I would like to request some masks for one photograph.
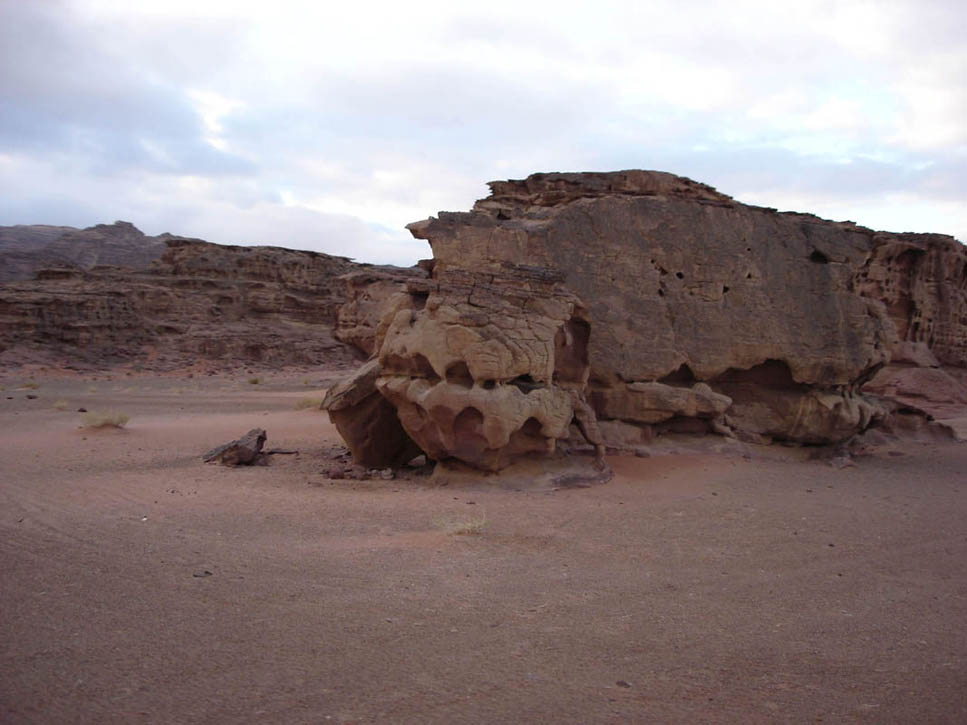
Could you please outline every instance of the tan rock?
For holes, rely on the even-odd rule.
[[[427,284],[409,284],[410,304],[398,306],[381,337],[379,391],[397,408],[403,428],[432,459],[455,459],[482,470],[499,470],[529,455],[547,455],[555,450],[557,440],[567,438],[570,424],[575,421],[595,446],[602,444],[592,411],[583,398],[589,369],[587,357],[588,325],[581,302],[559,284],[559,277],[539,268],[509,265],[480,274],[473,270],[437,264]]]
[[[935,234],[894,234],[878,232],[871,236],[871,248],[866,262],[853,273],[853,286],[861,293],[883,301],[897,329],[899,340],[925,344],[943,365],[967,368],[967,248],[950,236]]]
[[[402,466],[422,452],[406,433],[401,425],[395,408],[375,389],[380,364],[374,359],[364,364],[346,379],[328,390],[321,407],[328,411],[331,420],[346,443],[356,464],[370,468],[384,468],[390,466]]]
[[[686,430],[689,418],[706,420],[694,428],[726,430],[718,419],[727,408],[734,424],[780,438],[809,442],[839,439],[868,425],[874,414],[855,389],[887,361],[898,336],[883,303],[852,291],[852,282],[873,249],[873,232],[849,223],[831,223],[812,216],[746,206],[702,184],[661,172],[628,171],[603,174],[536,174],[524,180],[491,183],[492,196],[477,203],[471,213],[447,213],[409,226],[414,235],[430,241],[438,267],[497,273],[503,265],[527,263],[554,271],[585,304],[591,327],[588,346],[593,404],[599,417],[649,423],[664,421]],[[736,371],[753,371],[753,377],[772,364],[790,378],[777,388],[757,379],[744,380],[744,393],[761,388],[761,402],[742,400],[733,411],[728,379]],[[693,390],[697,381],[711,386]]]
[[[656,423],[678,416],[709,418],[718,417],[728,409],[732,401],[728,396],[713,392],[707,384],[697,383],[690,388],[677,387],[657,382],[643,383],[639,382],[617,387],[603,388],[592,393],[593,404],[602,417],[642,423]]]
[[[339,308],[335,333],[337,339],[354,346],[366,355],[371,356],[377,351],[376,340],[382,320],[405,298],[405,286],[408,280],[426,278],[426,272],[418,267],[406,269],[382,267],[371,267],[349,273],[340,277],[346,288],[346,300]]]

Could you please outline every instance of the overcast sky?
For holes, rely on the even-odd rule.
[[[819,214],[880,229],[948,233],[967,241],[967,3],[962,0],[829,0],[514,2],[297,2],[285,0],[0,0],[0,225],[42,223],[81,226],[124,218],[151,235],[165,231],[227,243],[267,243],[345,255],[364,261],[409,264],[431,255],[427,243],[412,239],[402,226],[444,210],[465,210],[487,193],[485,182],[543,171],[661,169],[703,181],[744,202]]]

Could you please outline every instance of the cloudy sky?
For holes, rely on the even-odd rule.
[[[429,255],[427,243],[411,239],[402,226],[442,210],[464,210],[488,192],[484,182],[542,171],[661,169],[706,182],[744,202],[815,213],[880,229],[943,232],[967,241],[967,9],[964,0],[801,0],[514,2],[298,2],[286,0],[0,0],[0,225],[42,223],[82,226],[124,218],[152,235],[165,231],[222,242],[269,243],[346,255],[365,261],[409,264]]]

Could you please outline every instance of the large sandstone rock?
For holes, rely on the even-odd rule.
[[[950,236],[935,234],[890,234],[878,232],[871,233],[869,254],[864,264],[853,273],[853,285],[858,292],[883,301],[897,329],[899,342],[925,344],[941,364],[963,368],[967,366],[967,248]]]
[[[402,427],[394,407],[377,391],[376,382],[379,371],[379,361],[373,358],[355,371],[351,376],[329,389],[321,407],[328,411],[330,418],[345,441],[356,463],[371,468],[381,468],[404,465],[422,452]]]
[[[560,284],[560,275],[541,268],[507,263],[481,272],[470,268],[434,266],[431,280],[408,284],[409,303],[395,307],[379,341],[379,392],[396,407],[401,423],[411,437],[432,459],[460,461],[482,470],[497,471],[524,457],[554,453],[557,440],[568,438],[571,422],[576,422],[599,451],[602,441],[585,394],[588,377],[588,322],[582,302]]]
[[[505,264],[529,264],[553,271],[586,308],[591,331],[588,346],[592,400],[599,417],[644,423],[691,416],[725,420],[756,434],[809,443],[838,441],[869,425],[876,408],[857,389],[887,361],[898,336],[883,303],[852,290],[852,281],[870,258],[874,233],[850,223],[831,223],[812,216],[746,206],[702,184],[661,172],[630,171],[605,174],[536,174],[524,180],[491,183],[491,196],[477,203],[470,213],[447,213],[409,226],[414,235],[431,243],[437,270],[474,270],[476,274],[498,273]]]
[[[420,268],[373,267],[351,272],[339,278],[345,285],[346,301],[339,307],[335,334],[338,339],[355,347],[368,357],[376,353],[376,340],[381,322],[389,314],[392,307],[406,302],[405,284],[410,280],[426,278],[426,271]]]

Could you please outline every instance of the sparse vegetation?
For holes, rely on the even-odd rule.
[[[257,377],[251,377],[248,379],[248,383],[253,385],[257,385],[261,383],[261,378]]]
[[[90,385],[92,386],[88,386],[87,391],[89,393],[96,393],[98,390],[96,386]]]
[[[439,517],[434,520],[435,525],[449,535],[478,535],[483,532],[487,523],[486,515],[482,515],[478,517],[457,518],[453,517]]]
[[[62,399],[54,402],[52,405],[53,408],[60,411],[66,410],[69,406],[68,401]]]
[[[308,397],[300,400],[294,405],[297,410],[309,409],[312,408],[317,409],[321,406],[322,400],[321,398],[316,398]]]
[[[39,388],[39,384],[33,381],[29,381],[20,386],[25,389],[35,390]]]
[[[102,428],[107,427],[122,428],[128,422],[129,416],[123,412],[115,411],[90,411],[83,414],[83,423],[85,427],[92,428]]]

